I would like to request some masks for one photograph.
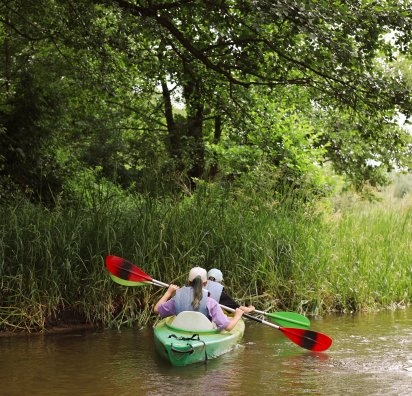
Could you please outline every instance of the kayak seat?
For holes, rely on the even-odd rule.
[[[215,328],[213,324],[206,316],[199,312],[191,311],[183,311],[176,316],[172,322],[172,326],[184,330],[192,331],[207,330],[212,330]]]

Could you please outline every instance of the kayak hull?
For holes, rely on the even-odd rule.
[[[169,317],[158,322],[154,328],[154,333],[155,347],[160,356],[168,361],[174,366],[185,366],[196,363],[203,363],[232,350],[239,342],[243,336],[245,326],[242,318],[231,332],[215,330],[210,330],[206,331],[202,330],[190,331],[175,327],[172,324],[174,317]]]

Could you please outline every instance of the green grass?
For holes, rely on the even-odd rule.
[[[223,271],[227,289],[242,303],[252,303],[259,308],[292,310],[310,314],[322,314],[332,311],[352,311],[372,309],[410,303],[412,298],[411,238],[412,232],[411,195],[405,195],[390,202],[356,203],[336,212],[319,203],[303,203],[301,197],[290,194],[282,198],[262,200],[253,190],[227,190],[218,186],[201,185],[194,195],[175,201],[126,196],[100,190],[81,205],[62,206],[49,210],[24,200],[0,207],[0,329],[34,331],[42,331],[69,313],[78,320],[106,326],[143,325],[153,320],[152,306],[164,291],[153,286],[127,288],[116,284],[110,280],[104,264],[105,255],[114,254],[130,260],[156,279],[166,282],[183,283],[191,266],[218,267]]]

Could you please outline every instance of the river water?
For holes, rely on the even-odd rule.
[[[0,338],[0,395],[14,396],[29,395],[114,395],[118,396],[141,395],[304,395],[412,395],[412,307],[408,309],[375,313],[326,317],[320,320],[312,320],[312,329],[329,335],[334,341],[330,349],[322,353],[309,352],[294,344],[278,330],[247,320],[244,338],[235,350],[207,363],[187,368],[174,368],[158,357],[154,349],[152,328],[126,329],[120,332],[111,330],[75,334]]]

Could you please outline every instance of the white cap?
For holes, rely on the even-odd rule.
[[[200,276],[202,280],[202,282],[206,282],[207,280],[207,274],[206,270],[200,267],[195,267],[191,269],[189,273],[189,280],[190,282],[194,280],[197,276]]]
[[[208,278],[209,278],[213,277],[217,283],[218,281],[219,283],[223,281],[223,275],[221,271],[218,269],[214,268],[210,270],[209,270],[208,274]]]

